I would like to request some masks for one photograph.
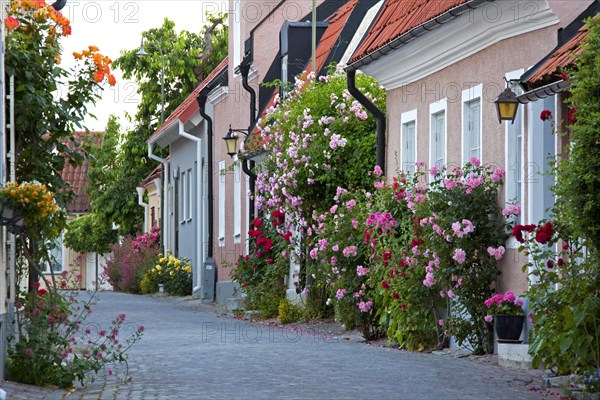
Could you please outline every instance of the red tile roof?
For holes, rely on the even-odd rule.
[[[89,165],[86,158],[84,158],[83,163],[77,167],[67,163],[63,169],[61,176],[64,181],[68,183],[70,189],[74,191],[74,196],[72,200],[66,207],[69,213],[86,213],[90,211],[90,199],[86,192],[88,185],[88,173]],[[101,143],[103,132],[92,132],[86,133],[77,131],[76,136],[82,139],[86,134],[95,143],[99,145]],[[70,142],[69,146],[74,146],[76,145]]]
[[[362,58],[382,47],[393,40],[415,28],[471,0],[387,0],[377,18],[361,44],[352,57],[352,62]]]
[[[228,66],[228,58],[226,57],[190,94],[174,111],[154,133],[150,137],[146,142],[149,142],[164,131],[174,122],[178,120],[182,122],[186,122],[199,110],[199,106],[196,100],[197,97],[204,88],[221,72]]]
[[[540,87],[545,85],[562,79],[561,75],[564,69],[574,64],[576,60],[575,56],[581,52],[581,46],[585,40],[589,33],[588,28],[584,25],[574,37],[554,52],[547,61],[538,68],[535,72],[527,81],[528,87],[533,88]]]
[[[326,65],[325,64],[332,50],[336,45],[342,32],[358,1],[359,0],[350,0],[342,6],[328,19],[329,25],[323,34],[316,49],[315,62],[317,71],[321,72]],[[310,72],[312,71],[312,62],[309,63],[305,71]]]

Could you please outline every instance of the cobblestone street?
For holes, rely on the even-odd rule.
[[[340,399],[544,399],[541,392],[529,389],[537,384],[531,372],[506,369],[496,366],[431,354],[417,354],[366,344],[340,336],[333,336],[316,331],[300,333],[277,327],[251,323],[218,314],[216,306],[200,304],[197,300],[146,297],[107,292],[100,294],[90,322],[106,326],[119,313],[126,313],[131,327],[142,325],[146,328],[143,338],[129,351],[129,370],[131,382],[121,380],[123,371],[97,380],[85,388],[69,392],[29,387],[10,383],[3,385],[10,399]]]

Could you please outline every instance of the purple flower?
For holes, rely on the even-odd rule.
[[[33,357],[33,349],[31,348],[26,348],[25,353],[25,355],[29,357]]]
[[[368,268],[362,266],[358,266],[356,269],[356,274],[359,276],[365,276],[368,274],[369,270]]]
[[[339,300],[344,297],[344,296],[346,293],[346,289],[342,288],[340,289],[338,289],[336,293],[336,298]]]
[[[484,318],[484,319],[487,323],[491,323],[493,320],[493,316],[491,315],[486,315]]]
[[[372,300],[365,302],[361,300],[357,305],[360,311],[363,312],[367,312],[372,308],[373,302]]]

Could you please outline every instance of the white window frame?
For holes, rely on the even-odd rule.
[[[466,137],[468,132],[466,120],[466,109],[474,102],[478,101],[480,106],[479,119],[479,160],[483,162],[483,136],[482,132],[484,131],[483,124],[483,95],[482,97],[483,87],[482,83],[462,91],[461,118],[462,132],[461,155],[462,165],[466,164],[469,160],[471,156],[470,153],[470,147],[467,151],[467,146],[469,146],[471,138]]]
[[[187,190],[188,192],[187,183],[187,176],[186,171],[181,171],[180,176],[180,196],[181,214],[179,218],[180,220],[180,224],[184,224],[186,222],[187,210],[188,205],[187,202]]]
[[[413,173],[416,169],[415,163],[418,161],[418,156],[417,151],[418,145],[417,141],[418,135],[417,122],[418,124],[417,115],[417,109],[408,111],[401,114],[401,119],[400,154],[401,165],[400,166],[401,170],[407,173]],[[406,129],[410,124],[414,124],[414,158],[412,167],[405,168],[405,165],[409,165],[410,161],[406,159],[405,149]]]
[[[437,164],[437,154],[435,154],[434,137],[435,132],[434,129],[434,119],[437,119],[442,112],[444,118],[443,129],[443,133],[442,137],[443,139],[442,154],[442,165],[446,165],[447,163],[447,99],[445,98],[437,101],[437,102],[430,104],[429,110],[430,118],[430,130],[429,153],[429,166],[432,167]]]
[[[226,209],[225,211],[226,197],[226,161],[220,161],[218,169],[219,171],[219,188],[218,211],[218,241],[219,247],[225,246],[225,217]]]
[[[193,196],[193,188],[194,186],[192,182],[193,182],[193,172],[191,168],[187,170],[187,200],[186,219],[185,217],[186,222],[188,222],[192,221]]]
[[[234,178],[233,201],[233,212],[234,218],[233,231],[234,243],[241,243],[242,210],[241,181],[242,177],[241,172],[241,164],[238,159],[237,154],[234,159]]]
[[[505,182],[504,187],[505,193],[505,207],[516,198],[522,207],[521,214],[518,219],[518,223],[523,224],[525,212],[525,181],[524,176],[525,172],[524,161],[525,124],[524,126],[526,108],[519,104],[516,118],[514,124],[509,122],[505,122]],[[507,81],[518,79],[522,76],[525,71],[524,69],[513,71],[504,75]],[[507,248],[519,248],[519,243],[511,236],[507,244]],[[520,90],[520,86],[516,84],[510,87],[518,96]],[[520,145],[515,141],[519,139],[520,135]]]

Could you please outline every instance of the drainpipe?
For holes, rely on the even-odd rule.
[[[136,190],[138,194],[138,205],[142,206],[144,209],[144,233],[147,233],[149,230],[147,222],[148,220],[147,213],[148,215],[148,203],[143,202],[143,195],[145,191],[146,190],[142,187],[136,187]]]
[[[214,170],[213,147],[213,120],[206,112],[206,104],[208,96],[205,92],[201,91],[197,98],[199,108],[198,112],[206,122],[206,135],[208,138],[207,148],[208,158],[208,218],[208,247],[203,272],[213,270],[215,274],[208,274],[203,280],[212,286],[212,293],[208,293],[207,288],[202,288],[202,293],[213,299],[216,293],[217,279],[217,264],[214,258],[214,249],[215,245],[214,234],[215,219],[214,208],[215,193],[214,192]],[[208,283],[207,279],[209,276],[213,276],[213,281]]]
[[[250,124],[248,130],[248,135],[250,135],[256,123],[256,93],[252,87],[248,84],[248,79],[250,68],[250,63],[242,62],[239,67],[242,78],[242,86],[250,95]],[[255,166],[255,162],[251,160],[247,160],[242,163],[242,168],[245,174],[249,176],[249,190],[252,195],[249,205],[249,221],[250,225],[249,229],[251,229],[255,216],[255,202],[254,198],[255,192],[255,183],[257,176],[252,171]]]
[[[376,117],[376,144],[377,148],[376,153],[376,163],[381,169],[385,176],[385,152],[386,142],[385,129],[386,121],[385,114],[360,91],[356,86],[356,70],[347,70],[347,84],[350,94],[362,105]]]
[[[153,144],[148,142],[148,157],[152,159],[162,163],[163,167],[161,176],[162,184],[162,188],[160,198],[161,204],[160,231],[162,239],[161,253],[164,253],[165,249],[168,248],[167,238],[165,233],[166,229],[165,225],[167,220],[167,208],[165,201],[167,198],[167,193],[168,186],[165,181],[166,179],[168,168],[168,161],[158,156],[153,153]],[[158,190],[158,184],[157,187]]]

